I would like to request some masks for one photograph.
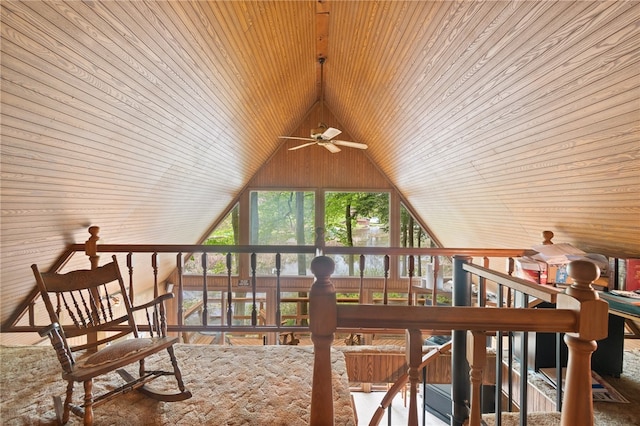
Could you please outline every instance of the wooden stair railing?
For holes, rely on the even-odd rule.
[[[409,381],[409,372],[407,371],[391,386],[382,399],[379,405],[373,415],[369,423],[369,426],[377,426],[384,415],[386,409],[390,406],[392,401],[399,391],[400,392]],[[436,348],[432,349],[422,357],[421,363],[417,366],[417,370],[421,370],[433,362],[441,354],[451,349],[451,341]]]
[[[416,398],[417,369],[421,361],[421,346],[414,342],[422,328],[472,332],[471,350],[466,354],[470,357],[471,397],[471,411],[468,416],[469,424],[480,425],[479,389],[486,353],[486,333],[501,331],[556,332],[566,333],[565,341],[569,350],[566,386],[560,424],[567,426],[576,424],[593,425],[593,407],[590,382],[591,356],[597,345],[595,341],[607,337],[608,304],[600,298],[590,285],[599,275],[598,269],[593,263],[585,261],[573,261],[569,267],[569,274],[574,282],[565,293],[557,295],[557,309],[505,308],[494,308],[461,306],[445,307],[350,305],[338,305],[330,277],[334,270],[333,260],[324,256],[318,256],[312,262],[311,269],[316,277],[310,292],[310,325],[314,347],[314,365],[310,425],[333,425],[333,407],[330,354],[334,333],[338,327],[357,329],[380,328],[408,330],[408,377],[412,381],[410,406],[409,425],[417,425],[417,407]],[[462,257],[459,261],[470,262],[469,257]],[[457,343],[454,338],[453,352]]]

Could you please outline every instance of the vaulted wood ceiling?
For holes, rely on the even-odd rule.
[[[542,229],[554,230],[557,241],[566,241],[589,251],[640,257],[640,2],[445,1],[137,1],[2,1],[2,319],[32,285],[29,263],[52,264],[67,243],[87,240],[86,226],[99,224],[108,243],[196,243],[263,165],[284,143],[278,135],[308,136],[305,120],[318,104],[318,56],[324,56],[325,106],[354,140],[369,144],[366,154],[392,182],[443,244],[450,247],[528,247],[539,242]]]

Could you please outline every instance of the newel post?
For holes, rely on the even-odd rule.
[[[334,425],[334,418],[331,360],[331,347],[337,325],[337,309],[335,289],[330,280],[331,275],[335,269],[335,264],[331,258],[324,256],[317,256],[311,263],[311,270],[316,278],[310,290],[309,313],[311,337],[314,347],[314,363],[311,402],[310,425]]]
[[[591,357],[597,346],[596,340],[604,339],[608,334],[608,303],[600,299],[590,284],[600,276],[599,268],[594,264],[588,261],[577,260],[570,263],[568,269],[568,275],[573,279],[573,284],[567,289],[566,294],[559,295],[557,305],[559,309],[570,309],[578,311],[578,332],[566,333],[564,340],[568,347],[568,356],[567,375],[561,415],[561,425],[565,426],[576,425],[593,425],[593,403],[591,383]]]
[[[89,258],[92,270],[97,269],[99,265],[99,261],[100,257],[97,252],[97,245],[99,238],[98,234],[100,229],[98,226],[91,226],[87,229],[90,235],[89,239],[85,243],[85,253]],[[91,332],[87,334],[87,343],[96,343],[98,340],[98,336],[97,332]],[[93,296],[96,300],[100,300],[100,296],[95,287],[92,291]]]
[[[85,253],[89,258],[91,265],[91,269],[96,269],[99,265],[99,259],[100,257],[97,253],[97,243],[99,239],[100,239],[98,235],[100,228],[97,226],[92,226],[87,229],[90,235],[89,239],[85,243]]]

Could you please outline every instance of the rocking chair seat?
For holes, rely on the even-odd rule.
[[[63,380],[84,381],[91,378],[114,370],[135,362],[170,346],[177,342],[179,338],[171,337],[161,337],[159,338],[142,338],[128,339],[114,343],[95,353],[85,358],[79,359],[70,373],[63,374]]]

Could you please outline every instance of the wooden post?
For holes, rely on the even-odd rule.
[[[97,253],[97,242],[100,239],[98,235],[100,228],[97,226],[92,226],[87,229],[90,235],[89,239],[85,243],[85,253],[89,258],[92,270],[98,268],[100,256]],[[98,334],[95,332],[91,332],[86,335],[87,343],[92,344],[98,342]],[[100,294],[94,287],[91,291],[95,300],[100,300]],[[92,352],[98,350],[95,347]],[[126,295],[122,295],[122,297],[126,297]]]
[[[468,331],[467,354],[470,367],[471,397],[471,402],[469,422],[470,425],[477,425],[481,424],[482,407],[481,406],[481,396],[484,368],[486,364],[486,343],[487,337],[485,333],[481,331]]]
[[[608,333],[608,302],[599,299],[598,293],[591,288],[591,283],[599,277],[600,271],[596,265],[588,261],[577,260],[570,263],[568,267],[568,273],[574,283],[567,289],[566,294],[558,295],[558,309],[571,309],[577,311],[579,316],[579,330],[575,333],[567,333],[564,338],[568,348],[568,356],[567,373],[561,418],[561,425],[565,426],[576,425],[594,425],[593,404],[591,384],[591,357],[597,346],[596,340],[604,339]]]
[[[466,423],[469,416],[470,385],[469,370],[469,365],[466,358],[466,337],[467,332],[463,330],[454,330],[452,333],[452,346],[451,355],[452,388],[451,392],[452,400],[452,411],[451,426],[461,426]],[[457,255],[453,257],[453,263],[454,267],[453,272],[453,306],[470,306],[471,302],[471,275],[463,270],[464,263],[471,263],[471,257],[467,256],[459,256]]]
[[[553,244],[552,240],[554,236],[554,233],[551,231],[547,230],[542,232],[543,240],[542,244],[545,245],[551,245]]]
[[[89,235],[91,235],[85,243],[85,253],[89,258],[91,266],[91,269],[96,269],[99,265],[99,259],[100,257],[97,253],[97,243],[99,239],[100,239],[98,235],[100,228],[97,226],[92,226],[88,228]]]
[[[420,329],[410,329],[406,331],[406,359],[408,366],[408,372],[410,388],[410,398],[408,418],[407,424],[411,426],[418,426],[418,420],[417,388],[419,380],[419,367],[422,361],[422,334]]]
[[[310,290],[309,312],[311,337],[314,347],[314,363],[311,402],[310,425],[334,425],[334,416],[331,363],[331,347],[337,325],[337,306],[335,289],[329,278],[335,269],[335,264],[331,258],[324,256],[318,256],[313,259],[310,266],[312,272],[316,278]]]

